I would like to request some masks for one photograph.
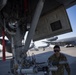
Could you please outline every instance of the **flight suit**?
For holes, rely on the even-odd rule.
[[[52,75],[64,75],[64,66],[65,68],[68,73],[68,75],[70,75],[70,68],[68,63],[63,64],[59,64],[60,61],[67,61],[66,57],[65,56],[65,55],[60,53],[60,56],[58,57],[57,58],[55,54],[54,54],[48,58],[49,63],[52,63],[53,66],[57,66],[58,68],[58,70],[56,71],[51,71],[52,73]]]

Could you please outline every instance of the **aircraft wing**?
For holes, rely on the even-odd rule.
[[[46,38],[47,41],[54,41],[58,39],[58,37],[57,36],[53,36],[55,37]]]
[[[61,34],[72,31],[72,29],[67,15],[66,10],[68,8],[75,4],[76,4],[76,1],[74,0],[62,0],[64,1],[60,0],[45,0],[44,6],[42,11],[41,16],[40,18],[37,26],[35,32],[33,39],[34,40],[36,41],[37,40],[43,39],[47,37],[47,38]],[[11,22],[12,21],[17,20],[19,24],[20,29],[22,38],[24,37],[25,32],[29,30],[28,25],[29,27],[32,20],[32,16],[33,17],[36,6],[39,0],[18,0],[20,1],[14,0],[0,0],[0,36],[2,36],[2,28],[4,27],[4,23],[7,31],[7,29],[12,33],[13,30],[15,33],[15,26],[14,28],[13,26],[14,30],[10,29],[13,27],[9,28],[8,23],[10,26]],[[6,36],[10,39],[10,35],[6,32]]]
[[[58,45],[63,46],[73,44],[71,45],[76,45],[76,37],[71,37],[69,38],[60,39],[59,41],[59,39],[55,41],[43,41],[44,43],[48,43],[54,45]]]

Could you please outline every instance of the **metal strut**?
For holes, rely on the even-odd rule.
[[[33,19],[31,25],[30,29],[28,33],[24,47],[24,52],[27,52],[30,44],[31,43],[31,39],[32,39],[35,32],[36,27],[39,19],[40,17],[41,11],[42,11],[45,0],[39,0],[39,1],[36,8]]]

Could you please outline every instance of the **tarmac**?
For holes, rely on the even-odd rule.
[[[70,48],[61,47],[61,53],[65,54],[66,56],[71,69],[71,75],[76,75],[76,47],[68,47]],[[37,51],[32,49],[27,52],[27,53],[31,58],[32,54],[34,54],[37,62],[46,62],[49,56],[53,54],[53,49],[50,47],[46,48],[45,50],[41,49],[40,49]],[[6,53],[6,61],[3,61],[2,58],[2,52],[0,49],[0,75],[12,75],[14,74],[11,74],[10,69],[10,59],[12,58],[12,54],[7,52]],[[40,72],[36,74],[27,74],[30,75],[44,75],[44,73],[42,72]],[[68,75],[66,71],[65,70],[64,75]],[[49,74],[51,75],[51,73]]]

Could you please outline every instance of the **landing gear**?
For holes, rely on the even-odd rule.
[[[26,53],[28,51],[30,43],[31,43],[31,39],[32,39],[35,32],[36,27],[41,13],[44,3],[44,0],[39,0],[39,2],[38,2],[36,10],[34,16],[30,25],[30,29],[29,29],[25,44],[23,47],[22,42],[22,36],[21,31],[19,27],[19,25],[17,21],[7,23],[9,24],[7,28],[8,28],[8,32],[11,36],[11,44],[13,56],[13,59],[11,61],[11,72],[15,75],[20,75],[24,74],[22,75],[26,74],[37,73],[38,71],[34,60],[33,64],[32,61],[25,59],[27,58]],[[12,28],[11,30],[9,29]]]

